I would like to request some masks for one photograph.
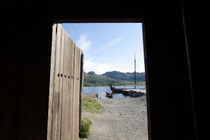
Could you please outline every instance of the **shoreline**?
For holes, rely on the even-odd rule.
[[[109,86],[109,84],[84,84],[83,88],[84,87],[102,87]],[[121,83],[117,84],[119,83],[115,84],[111,84],[114,86],[134,86],[134,83],[132,82],[130,83]],[[137,82],[136,86],[145,86],[146,85],[145,82]]]

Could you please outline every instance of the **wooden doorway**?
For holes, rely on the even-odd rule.
[[[82,50],[78,48],[72,40],[64,29],[61,24],[54,24],[52,30],[52,38],[51,59],[50,82],[49,98],[48,117],[48,123],[47,140],[79,140],[80,113],[81,109],[80,108],[80,101],[83,72],[82,68],[83,62],[83,55]]]

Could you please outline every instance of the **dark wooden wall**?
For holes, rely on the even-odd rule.
[[[121,21],[128,21],[138,19],[144,21],[144,27],[147,85],[147,89],[149,93],[148,101],[150,126],[150,137],[153,140],[174,140],[181,139],[194,140],[198,129],[198,137],[201,139],[204,133],[201,125],[208,120],[203,117],[206,113],[206,108],[209,103],[205,101],[208,92],[204,92],[206,88],[204,81],[207,77],[208,55],[205,54],[208,44],[207,43],[208,37],[203,35],[208,32],[207,16],[208,4],[199,2],[194,4],[192,3],[184,3],[184,9],[186,24],[186,29],[189,52],[189,57],[187,57],[185,34],[182,19],[181,5],[178,1],[171,3],[146,3],[146,1],[122,1],[118,2],[100,1],[96,2],[86,1],[50,1],[45,4],[41,1],[26,1],[22,0],[21,2],[11,2],[0,4],[1,30],[1,91],[0,114],[0,138],[6,140],[45,140],[47,135],[47,122],[50,68],[51,38],[53,22],[64,21],[74,22],[75,21],[107,21],[106,18],[113,22],[117,19]],[[194,96],[195,117],[193,112],[192,95]],[[196,126],[194,119],[196,116]],[[189,67],[189,59],[191,63]]]
[[[209,108],[208,110],[209,102],[209,81],[208,79],[210,78],[209,73],[209,45],[209,19],[208,21],[209,13],[209,5],[206,1],[201,3],[193,3],[193,5],[188,3],[184,3],[185,22],[186,28],[186,33],[188,44],[190,67],[191,67],[190,72],[192,76],[191,78],[192,80],[192,86],[194,102],[196,118],[197,126],[198,133],[199,139],[204,139],[209,135],[208,130],[204,128],[209,125],[209,114],[208,116]]]
[[[49,86],[50,63],[52,22],[49,16],[44,9],[28,4],[1,4],[0,12],[1,14],[1,55],[1,86],[0,119],[0,136],[2,140],[39,140],[46,139],[47,125],[47,115]]]

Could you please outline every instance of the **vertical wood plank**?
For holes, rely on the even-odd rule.
[[[77,49],[74,44],[74,54],[73,69],[73,80],[72,78],[73,82],[73,87],[72,102],[72,108],[73,106],[72,111],[72,132],[73,130],[72,136],[73,138],[71,139],[76,139],[75,136],[75,99],[76,87],[76,83],[75,79],[76,73],[75,75],[76,71],[75,67],[76,65],[76,51]]]
[[[69,77],[70,75],[69,80],[70,84],[69,85],[69,100],[68,117],[69,115],[68,120],[70,125],[69,126],[69,130],[67,130],[67,132],[70,136],[69,135],[70,139],[71,140],[73,140],[73,110],[72,112],[73,108],[73,97],[72,99],[73,95],[72,97],[74,91],[73,87],[74,85],[73,76],[74,72],[73,74],[74,70],[73,68],[74,64],[74,44],[70,37],[68,37],[70,50],[70,56],[68,56],[69,60]]]
[[[62,53],[61,60],[62,58],[61,62],[62,66],[61,71],[62,71],[62,75],[61,79],[62,77],[61,90],[61,96],[60,100],[61,106],[60,105],[61,109],[60,128],[60,139],[63,140],[65,139],[65,115],[66,109],[65,111],[66,102],[66,98],[65,100],[67,92],[66,89],[66,76],[67,70],[66,65],[67,67],[66,61],[67,63],[66,58],[67,53],[66,48],[66,36],[64,28],[61,28],[62,32]]]
[[[65,99],[66,99],[65,114],[65,139],[63,140],[68,140],[72,139],[70,137],[70,125],[71,127],[70,120],[70,116],[71,118],[70,113],[71,109],[70,104],[70,96],[71,92],[70,85],[71,85],[70,81],[71,83],[70,78],[70,60],[71,50],[70,45],[71,41],[69,37],[68,39],[68,37],[66,34],[66,39],[67,43],[66,48],[66,62],[67,68],[66,66],[67,72],[67,78],[66,76],[67,82],[66,91],[67,93]]]
[[[74,95],[75,93],[74,98],[74,138],[76,139],[80,138],[78,137],[79,131],[79,85],[80,81],[79,83],[80,65],[80,52],[78,47],[75,47],[75,63],[74,82],[75,83],[74,88],[75,90]]]
[[[55,76],[54,83],[53,104],[53,121],[52,125],[53,129],[52,134],[52,140],[57,140],[61,137],[60,136],[59,134],[60,130],[58,126],[60,120],[59,119],[59,106],[60,102],[58,101],[60,101],[59,96],[60,98],[59,94],[60,90],[59,92],[60,84],[59,86],[60,80],[60,68],[59,70],[60,66],[60,59],[61,45],[60,47],[61,41],[61,25],[60,27],[58,23],[57,26],[57,35],[56,39],[57,37],[56,46],[56,58],[55,63],[56,61],[55,68]]]
[[[78,88],[77,99],[77,130],[78,132],[77,133],[79,134],[79,130],[80,130],[79,126],[80,122],[80,84],[81,76],[80,78],[81,70],[81,51],[78,47],[78,80],[77,78],[78,85],[77,90]]]
[[[52,138],[52,126],[53,120],[52,122],[53,114],[52,108],[53,102],[53,97],[54,87],[55,71],[55,67],[56,51],[56,40],[57,28],[57,24],[54,24],[52,28],[52,40],[51,55],[51,59],[50,76],[50,80],[49,93],[48,110],[48,125],[47,136],[47,140],[51,140]]]
[[[77,76],[78,71],[77,67],[78,61],[78,49],[79,48],[75,47],[75,65],[74,69],[75,67],[74,78],[74,84],[75,82],[74,88],[75,92],[74,90],[74,138],[77,139],[77,94],[78,92],[77,85],[78,87],[77,82],[77,78],[78,74]]]
[[[80,55],[81,59],[80,63],[81,61],[80,66],[80,86],[79,101],[79,133],[81,129],[81,119],[82,113],[81,115],[82,111],[82,96],[81,96],[83,84],[84,78],[83,67],[83,63],[84,59],[82,51],[80,50],[81,57]]]
[[[67,117],[68,108],[67,108],[69,100],[68,102],[68,92],[69,92],[67,87],[68,85],[68,66],[69,58],[68,60],[69,52],[68,39],[65,31],[65,48],[64,65],[65,65],[64,68],[64,74],[65,86],[63,86],[63,87],[65,91],[65,93],[63,97],[62,114],[62,138],[60,139],[65,140],[67,140],[68,139],[66,131],[68,128],[68,115]]]
[[[62,24],[56,24],[53,26],[52,45],[51,64],[50,87],[49,101],[48,120],[48,129],[47,140],[78,140],[79,138],[80,102],[81,86],[82,74],[81,70],[82,66],[82,58],[81,60],[82,53],[81,49],[77,47],[61,25]]]
[[[59,96],[60,101],[58,102],[60,102],[59,107],[59,112],[60,110],[59,115],[60,113],[59,118],[60,116],[59,121],[60,119],[58,126],[58,127],[60,130],[59,134],[60,136],[60,140],[62,140],[64,134],[62,129],[63,121],[63,111],[66,111],[64,110],[63,110],[63,106],[65,106],[65,102],[63,101],[66,101],[62,99],[65,98],[66,93],[65,88],[65,59],[64,61],[65,57],[65,31],[63,27],[62,28],[61,24],[59,24],[61,27],[61,48],[60,63],[61,63],[60,66],[60,71],[61,75],[60,80],[60,87],[59,92],[60,90],[59,94],[60,98]]]
[[[74,49],[72,43],[73,45],[73,42],[70,37],[69,38],[66,32],[65,33],[65,47],[64,66],[65,64],[64,69],[65,69],[64,71],[66,74],[66,78],[65,76],[66,81],[65,86],[62,87],[65,88],[65,92],[63,97],[62,114],[62,135],[61,139],[64,140],[69,140],[74,138],[72,137],[71,139],[71,130],[73,135],[73,132],[74,134],[73,129],[71,129],[71,121],[72,115],[71,117],[72,107],[71,95],[72,91],[71,86],[73,85],[73,81],[71,80],[71,76],[73,73],[73,65],[72,67],[73,59],[73,51]]]
[[[74,140],[74,123],[73,125],[74,121],[74,116],[73,118],[74,112],[74,105],[73,107],[74,101],[74,69],[75,53],[75,47],[73,42],[71,42],[71,50],[70,63],[71,61],[70,66],[71,73],[70,71],[71,79],[70,77],[71,82],[70,89],[71,87],[70,91],[71,89],[70,100],[70,110],[71,108],[70,115],[70,125],[71,123],[70,130],[71,140]]]

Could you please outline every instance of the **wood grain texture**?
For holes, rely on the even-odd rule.
[[[52,129],[51,129],[52,127],[52,118],[53,114],[52,112],[53,98],[54,86],[54,82],[51,81],[54,81],[55,75],[55,61],[56,53],[55,55],[56,49],[56,42],[57,28],[57,24],[54,24],[52,28],[52,42],[51,46],[52,44],[51,51],[51,65],[50,70],[51,68],[50,75],[50,79],[49,94],[48,109],[48,126],[47,135],[47,139],[52,139],[52,131],[51,133]]]
[[[80,103],[80,99],[82,79],[81,71],[82,65],[81,61],[82,53],[81,49],[79,49],[68,35],[64,28],[63,28],[61,24],[54,24],[53,27],[52,41],[51,64],[50,87],[49,101],[48,118],[48,129],[47,140],[77,140],[79,139]]]
[[[75,82],[74,87],[75,91],[74,95],[75,93],[74,98],[74,107],[75,105],[74,110],[75,108],[74,113],[74,119],[75,117],[74,126],[74,131],[75,131],[74,135],[75,137],[73,138],[78,139],[79,129],[79,100],[80,84],[80,75],[79,77],[80,73],[80,51],[78,47],[76,45],[75,50],[75,65],[74,70],[75,68],[74,74],[75,78],[74,76],[74,84]]]
[[[60,68],[60,58],[61,46],[60,48],[61,40],[61,29],[60,31],[61,26],[57,25],[57,32],[56,41],[57,39],[56,46],[56,50],[55,67],[55,77],[54,81],[49,81],[52,82],[53,82],[54,86],[53,99],[53,108],[52,113],[53,113],[52,117],[53,121],[52,124],[51,133],[52,137],[51,138],[52,140],[56,140],[59,139],[60,135],[59,136],[59,131],[60,131],[58,127],[59,119],[59,105],[60,101],[59,90],[60,76],[59,78],[60,71],[59,66]]]

